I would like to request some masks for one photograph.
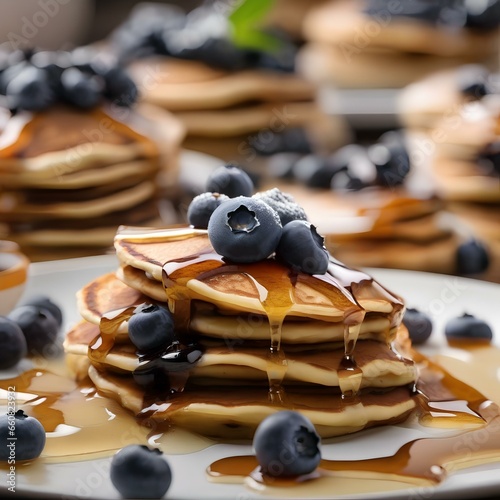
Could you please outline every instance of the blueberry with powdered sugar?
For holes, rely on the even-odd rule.
[[[279,188],[274,188],[269,190],[257,193],[252,197],[261,200],[267,204],[277,212],[280,218],[282,226],[294,220],[307,220],[307,216],[303,208],[295,202],[294,198],[290,194],[282,192]]]

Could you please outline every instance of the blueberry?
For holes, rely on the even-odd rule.
[[[116,453],[111,461],[110,478],[113,485],[124,498],[150,499],[163,497],[170,486],[172,478],[172,474],[168,462],[164,459],[161,451],[155,448],[149,448],[143,445],[130,445],[123,448]]]
[[[36,306],[37,307],[46,309],[53,315],[56,320],[59,327],[61,327],[63,322],[63,314],[61,308],[55,303],[47,296],[43,295],[37,295],[30,298],[22,302],[21,306],[22,305]]]
[[[391,10],[391,14],[397,17],[405,17],[412,18],[434,24],[438,22],[443,7],[441,2],[431,2],[424,0],[400,0],[398,3],[398,8]],[[365,9],[366,13],[373,16],[382,16],[387,15],[387,0],[369,0]]]
[[[99,77],[85,73],[75,67],[71,67],[63,71],[61,75],[61,79],[62,91],[65,99],[71,103],[81,108],[86,109],[94,107],[100,102],[103,89],[103,85],[102,81]]]
[[[262,421],[254,434],[253,445],[256,456],[263,472],[269,476],[278,477],[297,476],[311,473],[316,469],[321,460],[320,439],[313,425],[308,418],[297,412],[288,410],[275,412]]]
[[[479,241],[475,239],[471,239],[461,244],[458,248],[456,256],[457,268],[457,273],[465,276],[478,274],[488,269],[490,262],[489,252],[485,246]]]
[[[281,237],[282,228],[278,214],[266,203],[256,199],[245,197],[238,197],[224,202],[215,210],[210,219],[208,227],[208,234],[211,243],[216,252],[232,261],[246,263],[256,262],[265,259],[274,252]]]
[[[0,370],[8,369],[16,365],[27,353],[27,346],[25,338],[21,329],[16,323],[5,317],[0,316]]]
[[[44,354],[46,347],[53,345],[56,342],[59,328],[58,322],[47,308],[30,305],[16,307],[7,317],[19,325],[26,339],[28,350],[31,354]]]
[[[461,340],[465,339],[480,340],[485,340],[490,341],[493,337],[492,331],[489,325],[484,321],[475,317],[475,316],[465,313],[463,316],[451,319],[447,323],[445,327],[445,335],[448,340]]]
[[[118,66],[109,69],[102,75],[104,79],[105,85],[104,95],[116,104],[120,106],[129,106],[138,100],[138,90],[136,84],[124,69]]]
[[[319,188],[330,188],[336,190],[348,190],[359,189],[373,182],[375,178],[376,172],[375,166],[368,158],[366,149],[362,146],[354,144],[350,144],[341,148],[328,157],[320,157],[312,155],[309,157],[304,157],[304,165],[299,165],[298,161],[294,172],[297,178],[310,187]]]
[[[294,165],[301,159],[301,155],[298,153],[278,153],[273,155],[267,160],[266,170],[270,177],[277,178],[292,178]]]
[[[239,196],[244,196],[249,197],[253,194],[254,188],[253,182],[249,175],[242,169],[232,164],[227,164],[216,169],[212,172],[207,181],[206,191],[216,193],[224,194],[229,197],[232,198]]]
[[[137,57],[142,57],[153,54],[166,54],[165,35],[174,29],[184,26],[186,17],[182,9],[174,5],[166,5],[149,3],[140,3],[135,6],[130,15],[123,24],[118,27],[111,35],[110,39],[114,52],[117,53],[119,59],[125,62]]]
[[[176,387],[174,383],[178,383],[179,379],[173,378],[169,375],[181,372],[189,372],[201,358],[203,354],[202,348],[196,344],[182,345],[178,343],[172,343],[165,351],[160,354],[156,353],[152,359],[149,359],[147,355],[142,358],[139,366],[134,370],[133,375],[134,381],[139,385],[147,389],[163,390],[174,391],[183,389],[183,387]]]
[[[31,66],[31,64],[23,59],[19,61],[14,64],[9,64],[9,60],[7,57],[6,66],[2,70],[0,74],[0,94],[7,95],[7,87],[9,83],[25,69]]]
[[[61,91],[61,75],[64,70],[71,66],[71,56],[69,52],[59,51],[60,52],[42,51],[34,54],[31,59],[31,63],[38,68],[46,72],[50,87],[55,94],[55,95],[59,95]]]
[[[428,340],[432,332],[433,326],[431,319],[428,315],[414,308],[407,308],[403,318],[403,324],[407,327],[411,340],[413,344],[421,344]]]
[[[290,222],[283,227],[281,239],[276,250],[276,257],[296,271],[300,271],[309,274],[325,274],[328,268],[329,262],[329,256],[324,244],[324,238],[317,233],[315,226],[306,221],[300,220],[296,220]]]
[[[256,193],[253,197],[254,199],[258,199],[266,203],[278,213],[282,226],[293,220],[307,220],[307,216],[303,208],[299,206],[291,195],[283,192],[277,188],[275,188],[262,192]]]
[[[489,74],[488,70],[484,67],[480,65],[465,65],[457,70],[457,87],[462,94],[467,97],[474,100],[478,100],[490,93],[488,82]]]
[[[488,0],[480,2],[474,1],[475,2],[469,0],[465,5],[467,15],[466,22],[466,26],[478,30],[492,30],[497,28],[500,23],[500,2],[497,0]]]
[[[310,187],[316,187],[320,188],[328,186],[334,174],[334,171],[329,164],[326,158],[313,154],[308,154],[296,161],[292,168],[293,177],[298,181]]]
[[[128,332],[131,342],[141,351],[148,351],[168,346],[175,340],[174,327],[174,322],[171,314],[166,308],[155,304],[144,303],[136,307],[133,314],[128,322]]]
[[[26,415],[23,410],[19,410],[14,413],[10,413],[0,416],[0,461],[7,462],[9,458],[13,458],[17,461],[34,459],[40,456],[44,448],[46,440],[46,434],[43,426],[36,418]],[[14,437],[15,441],[8,439]],[[14,442],[14,447],[11,446]]]
[[[223,202],[229,200],[229,197],[223,194],[206,192],[199,195],[194,198],[193,199],[188,207],[187,216],[189,224],[196,228],[203,229],[207,229],[209,220],[215,209]]]
[[[332,190],[337,191],[358,191],[368,186],[358,177],[354,176],[347,170],[340,170],[332,178],[330,186]]]
[[[38,111],[46,108],[52,104],[55,97],[50,85],[47,72],[35,67],[30,64],[21,69],[18,74],[13,77],[6,86],[6,95],[8,99],[10,108],[20,110]]]
[[[377,143],[368,148],[368,156],[377,169],[376,182],[380,185],[386,187],[394,187],[402,184],[410,171],[410,161],[403,133],[395,131],[391,131],[382,135]]]

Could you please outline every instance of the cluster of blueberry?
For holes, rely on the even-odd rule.
[[[61,309],[46,296],[37,296],[17,307],[6,317],[0,316],[0,370],[12,368],[23,358],[28,354],[37,355],[44,355],[47,347],[54,345],[63,319]],[[45,430],[38,420],[25,414],[23,410],[17,410],[14,415],[14,423],[9,419],[11,415],[0,415],[0,443],[8,443],[9,430],[13,425],[15,428],[16,446],[16,460],[30,460],[38,457],[43,450],[46,438]],[[0,461],[8,461],[9,448],[4,446],[0,448]]]
[[[401,131],[390,131],[385,133],[373,144],[367,147],[356,144],[352,144],[342,147],[330,156],[323,156],[312,154],[308,154],[304,156],[285,153],[276,155],[269,160],[269,168],[272,175],[295,179],[309,187],[318,188],[329,188],[336,191],[355,191],[372,186],[393,187],[401,186],[410,172],[410,160],[406,144],[405,134]]]
[[[307,217],[303,209],[294,201],[292,197],[276,188],[253,195],[254,185],[247,173],[233,165],[229,164],[214,170],[207,183],[206,192],[194,198],[188,208],[188,221],[194,227],[208,230],[208,235],[214,250],[228,260],[239,263],[249,263],[261,261],[275,254],[275,258],[295,270],[311,274],[325,274],[329,264],[329,255],[324,246],[324,239],[317,232],[315,227],[307,221]]]
[[[296,477],[312,473],[318,466],[321,460],[320,437],[311,421],[303,415],[295,411],[283,410],[270,415],[260,423],[254,435],[253,446],[257,459],[263,473],[271,477]],[[162,498],[170,487],[172,476],[170,466],[160,450],[142,445],[129,445],[116,453],[111,462],[110,476],[112,483],[124,498]]]
[[[496,0],[475,1],[459,0],[441,0],[437,1],[421,0],[399,0],[394,8],[388,11],[388,2],[384,0],[369,0],[365,12],[373,16],[389,14],[400,17],[410,17],[436,25],[458,28],[465,27],[480,30],[494,30],[500,25],[500,2]]]
[[[445,335],[448,341],[472,339],[470,340],[476,340],[491,341],[494,336],[490,327],[485,321],[465,312],[463,315],[449,320],[445,326]],[[430,337],[432,333],[433,327],[432,321],[426,313],[414,308],[407,308],[403,319],[403,323],[407,328],[413,345],[419,345],[425,343]]]
[[[231,40],[231,27],[226,13],[209,5],[204,5],[195,9],[186,15],[181,9],[171,6],[146,5],[134,12],[126,22],[115,30],[111,37],[111,43],[120,60],[129,61],[134,58],[152,55],[162,55],[189,60],[201,61],[209,65],[229,70],[239,70],[247,68],[263,68],[285,72],[293,72],[295,63],[296,47],[282,34],[272,34],[278,41],[276,50],[270,51],[238,46]]]
[[[37,296],[14,308],[6,317],[0,316],[0,369],[8,369],[14,366],[27,355],[50,355],[57,339],[58,333],[61,327],[63,318],[61,309],[46,296]]]
[[[3,97],[4,106],[14,112],[20,110],[39,111],[45,109],[58,102],[66,103],[84,109],[89,109],[106,100],[120,106],[129,106],[137,100],[138,90],[134,82],[122,67],[113,62],[105,61],[89,48],[79,48],[72,52],[60,51],[17,51],[10,53],[0,52],[0,98]]]

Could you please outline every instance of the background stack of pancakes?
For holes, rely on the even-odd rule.
[[[392,189],[386,188],[371,188],[355,192],[337,194],[326,191],[298,190],[286,187],[311,216],[320,233],[325,235],[327,246],[334,256],[349,265],[356,267],[377,267],[436,272],[454,274],[456,270],[456,253],[461,241],[452,224],[447,222],[442,201],[431,194],[412,192],[404,187]]]
[[[403,0],[394,3],[378,0],[332,0],[310,11],[305,18],[303,28],[304,37],[308,42],[299,54],[298,71],[314,82],[329,83],[348,88],[400,88],[431,72],[470,62],[495,63],[495,55],[498,51],[498,16],[493,12],[482,26],[469,26],[465,20],[462,2],[427,1]],[[472,11],[481,7],[472,2]]]
[[[61,104],[39,112],[20,112],[13,116],[6,111],[1,115],[0,126],[2,133],[0,147],[0,238],[17,241],[33,261],[102,253],[111,247],[116,228],[124,222],[139,224],[150,223],[161,223],[159,198],[174,187],[178,171],[177,157],[184,132],[181,124],[167,112],[145,105],[133,109],[108,106],[98,107],[88,111]]]
[[[65,345],[69,360],[76,371],[87,372],[100,391],[116,399],[140,417],[188,428],[200,433],[224,438],[251,437],[258,423],[269,413],[285,408],[300,410],[311,419],[322,436],[335,436],[405,418],[415,405],[411,390],[416,378],[416,367],[408,357],[408,332],[400,325],[404,308],[402,301],[364,273],[352,270],[333,260],[326,275],[317,276],[294,273],[271,258],[254,264],[229,265],[213,252],[206,231],[185,227],[171,230],[149,230],[142,228],[121,228],[114,241],[120,265],[117,274],[107,274],[90,283],[79,292],[79,307],[84,320],[68,334]],[[134,377],[152,362],[157,362],[165,353],[141,354],[131,343],[127,334],[127,321],[134,312],[134,306],[145,302],[163,304],[173,311],[180,344],[166,348],[166,352],[186,352],[183,370],[172,369],[167,382],[152,388],[142,388]],[[194,360],[187,369],[190,354]]]
[[[500,207],[499,138],[500,102],[497,81],[499,75],[491,74],[482,66],[464,66],[451,71],[440,72],[414,83],[403,91],[400,101],[401,117],[415,138],[414,145],[419,155],[426,158],[425,168],[430,168],[437,195],[445,202],[447,210],[456,216],[453,221],[458,232],[479,239],[487,245],[491,262],[483,278],[500,281]]]
[[[214,155],[222,160],[242,163],[257,170],[259,155],[280,150],[331,151],[344,142],[349,135],[347,126],[340,118],[324,113],[316,101],[316,88],[294,72],[296,47],[286,36],[271,38],[270,47],[239,46],[231,37],[232,30],[225,9],[206,4],[186,14],[172,6],[139,6],[131,12],[129,17],[109,38],[109,49],[129,63],[132,75],[139,80],[148,77],[148,84],[143,88],[142,97],[144,101],[160,106],[174,113],[186,127],[187,135],[184,144],[186,148]]]

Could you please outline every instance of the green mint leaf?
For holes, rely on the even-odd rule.
[[[234,43],[239,46],[259,49],[266,51],[271,51],[276,50],[279,46],[279,40],[275,37],[261,30],[261,24],[266,15],[274,4],[274,0],[242,0],[231,13],[228,18],[232,29],[231,36]]]

